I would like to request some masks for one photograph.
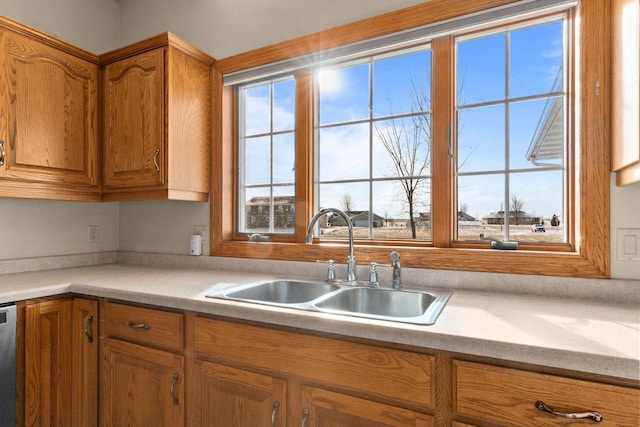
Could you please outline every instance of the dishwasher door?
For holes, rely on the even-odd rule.
[[[16,305],[0,306],[0,426],[16,426],[16,321]]]

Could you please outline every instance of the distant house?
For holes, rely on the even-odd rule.
[[[346,211],[345,213],[350,219],[355,227],[369,227],[369,221],[370,211]],[[343,218],[337,215],[332,215],[328,222],[330,226],[346,226],[345,222]],[[372,219],[373,227],[383,227],[385,222],[384,218],[374,213],[373,214]]]
[[[523,211],[509,211],[509,223],[513,225],[524,225],[541,224],[543,220],[542,217],[538,216],[530,215]],[[488,215],[483,217],[482,222],[483,225],[501,225],[505,223],[505,211],[502,210],[500,211],[493,212]]]
[[[429,226],[431,223],[431,212],[424,212],[419,214],[416,220],[416,226]],[[462,211],[458,211],[458,222],[472,222],[476,221],[476,218]]]
[[[246,204],[246,229],[252,229],[269,228],[270,210],[270,198],[266,196],[257,196],[250,199]],[[274,228],[292,228],[295,224],[295,196],[278,196],[273,198],[273,204]]]

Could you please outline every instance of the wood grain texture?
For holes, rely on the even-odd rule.
[[[105,336],[117,337],[127,340],[181,352],[184,348],[184,314],[164,311],[110,302],[106,302],[103,306],[101,314],[103,321]],[[135,325],[147,325],[148,329],[130,327],[129,322]]]
[[[98,302],[93,300],[74,298],[72,304],[71,334],[72,338],[72,363],[73,369],[71,393],[72,403],[72,427],[96,427],[98,422]],[[86,333],[92,338],[89,338]]]
[[[264,427],[272,427],[272,416],[274,405],[277,401],[278,406],[275,418],[275,425],[284,426],[287,408],[286,381],[281,379],[249,371],[200,360],[194,361],[193,374],[189,387],[193,388],[193,398],[188,418],[188,425],[194,427],[215,427],[219,426],[232,427],[243,427],[247,426]]]
[[[185,423],[184,380],[184,356],[112,339],[106,337],[103,341],[101,376],[101,406],[100,425],[104,427],[131,426],[182,427]],[[174,404],[170,391],[175,374],[179,375],[175,384],[173,393],[178,400],[178,405]]]
[[[302,385],[300,389],[300,406],[309,412],[307,426],[338,426],[361,427],[432,427],[434,424],[431,416],[417,412],[342,394],[314,387]],[[297,419],[303,418],[301,412]]]
[[[72,387],[72,359],[71,355],[72,341],[72,336],[70,328],[72,311],[72,302],[69,298],[31,304],[26,306],[25,328],[26,332],[25,341],[25,426],[72,426],[72,401],[70,391]]]
[[[563,412],[578,412],[597,411],[603,415],[602,426],[636,426],[640,424],[640,390],[511,369],[476,363],[453,360],[454,376],[453,388],[454,402],[454,415],[463,422],[472,422],[476,420],[482,424],[554,426],[584,426],[586,421],[558,418],[538,410],[534,405],[537,400],[541,400],[550,406]]]
[[[11,192],[7,185],[11,181],[31,184],[34,189],[33,193],[27,188],[22,197],[37,198],[56,198],[55,185],[67,188],[66,193],[79,192],[74,197],[83,201],[83,193],[100,194],[98,88],[98,65],[45,43],[37,36],[13,32],[3,27],[0,20],[0,102],[4,113],[0,117],[0,138],[5,141],[6,160],[4,166],[0,167],[0,194]]]
[[[418,411],[431,411],[434,407],[433,382],[433,356],[298,334],[198,317],[194,320],[194,352],[201,357],[252,368],[270,375],[283,375],[300,377],[329,387],[345,389],[357,395],[361,395]]]

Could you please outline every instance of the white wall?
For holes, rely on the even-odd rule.
[[[7,259],[111,251],[117,250],[119,246],[119,205],[115,203],[92,203],[12,199],[0,198],[0,259]],[[88,225],[98,225],[98,243],[88,243]]]
[[[30,26],[94,53],[102,53],[119,47],[119,25],[120,9],[119,2],[115,0],[0,0],[0,15],[10,18]]]
[[[425,0],[226,0],[121,0],[121,39],[124,44],[130,44],[150,36],[166,31],[172,32],[219,59],[249,50],[298,37],[395,10],[425,2]]]
[[[209,203],[172,201],[146,201],[144,202],[126,202],[120,203],[120,233],[119,242],[121,250],[166,253],[189,254],[189,237],[194,234],[195,226],[204,225],[208,227],[210,214]],[[204,245],[203,255],[209,255],[208,243]]]

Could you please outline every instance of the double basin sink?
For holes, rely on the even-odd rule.
[[[399,290],[366,286],[355,286],[321,282],[279,279],[258,282],[247,285],[237,286],[205,295],[208,297],[314,311],[406,323],[429,325],[434,323],[451,295],[451,291],[429,290],[421,291]]]

